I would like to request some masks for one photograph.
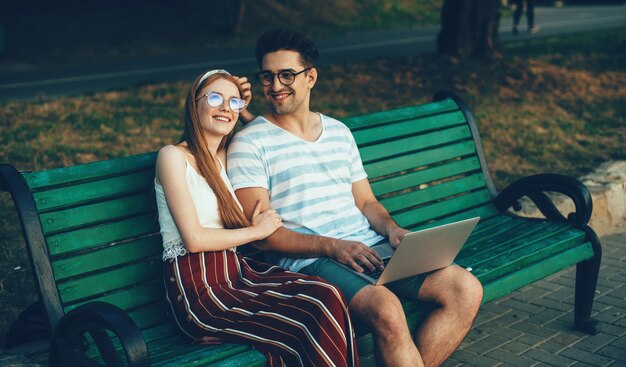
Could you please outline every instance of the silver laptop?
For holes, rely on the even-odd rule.
[[[377,251],[386,264],[384,270],[369,271],[366,267],[364,272],[360,273],[348,266],[340,264],[362,277],[372,284],[381,285],[397,280],[443,268],[451,264],[479,221],[479,217],[468,219],[405,234],[395,251],[388,241],[383,241],[371,247]]]

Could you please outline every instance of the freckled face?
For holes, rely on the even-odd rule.
[[[240,92],[236,85],[230,81],[225,79],[218,79],[205,86],[201,93],[202,97],[197,102],[197,109],[201,124],[206,134],[218,137],[222,137],[228,135],[232,130],[239,117],[239,113],[231,110],[229,106],[229,100],[232,98],[240,98]],[[207,99],[204,95],[210,92],[215,92],[220,94],[224,99],[224,103],[218,107],[212,107],[207,103]]]

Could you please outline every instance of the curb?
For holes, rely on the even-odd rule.
[[[589,224],[600,237],[616,233],[624,232],[626,228],[626,161],[609,161],[598,167],[594,172],[578,179],[589,189],[592,196],[593,204],[593,211]],[[574,211],[574,205],[570,199],[560,194],[550,194],[558,209],[563,213],[569,213]],[[529,198],[521,199],[522,210],[514,213],[530,217],[539,218],[543,216]]]

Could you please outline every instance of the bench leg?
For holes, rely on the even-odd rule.
[[[594,258],[588,260],[577,264],[576,275],[575,302],[575,307],[574,328],[579,331],[595,336],[599,331],[599,323],[595,320],[591,319],[591,315],[596,288],[601,261],[602,253],[600,242],[596,234],[589,226],[585,226],[584,230],[587,235],[587,239],[592,243],[595,254]]]

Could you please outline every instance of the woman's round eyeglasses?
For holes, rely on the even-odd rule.
[[[223,96],[216,92],[209,92],[204,95],[195,100],[196,101],[206,96],[207,103],[210,107],[217,108],[223,106],[225,100]],[[228,100],[228,105],[231,110],[238,113],[242,111],[246,107],[246,103],[243,99],[234,97]]]

